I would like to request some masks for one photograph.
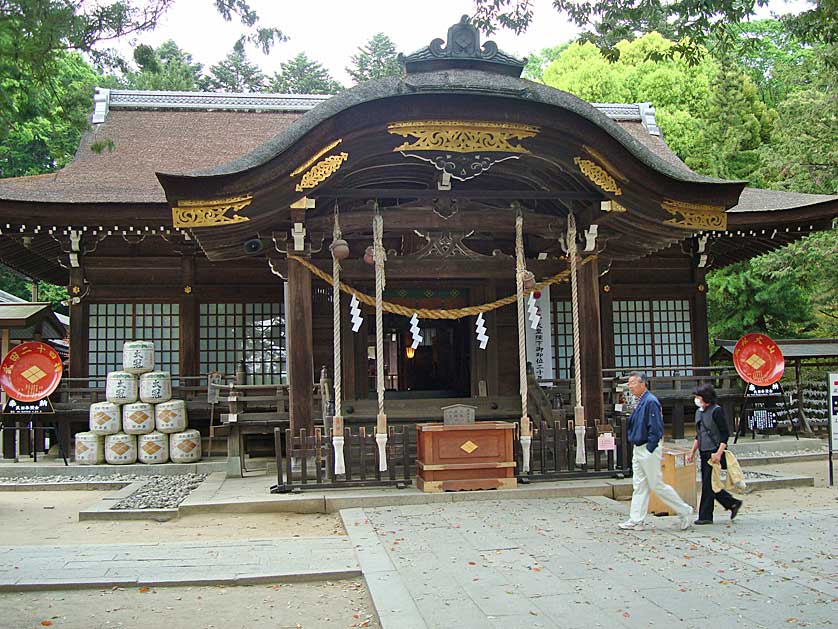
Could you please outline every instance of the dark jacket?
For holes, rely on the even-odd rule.
[[[717,450],[721,442],[727,443],[730,436],[726,418],[723,409],[717,405],[713,405],[703,411],[697,408],[695,417],[696,423],[696,437],[699,442],[699,447],[701,451],[710,451],[706,448],[702,446],[701,433],[707,434],[713,444],[712,449],[713,451]],[[702,418],[706,419],[709,415],[713,420],[704,422]]]
[[[648,389],[640,398],[628,421],[628,440],[636,446],[644,444],[649,452],[653,452],[657,447],[663,434],[662,408],[660,402]]]

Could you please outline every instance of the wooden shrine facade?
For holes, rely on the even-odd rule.
[[[250,383],[289,382],[291,427],[310,427],[316,414],[310,393],[322,365],[334,371],[333,289],[311,270],[330,274],[336,217],[351,256],[341,263],[341,280],[362,294],[375,294],[376,271],[362,258],[373,242],[373,220],[383,221],[387,303],[438,310],[477,307],[516,293],[516,217],[523,218],[523,265],[540,281],[567,270],[571,215],[581,261],[577,276],[581,395],[588,423],[603,417],[602,369],[665,368],[709,365],[705,274],[709,270],[771,250],[814,230],[830,228],[838,210],[838,197],[757,190],[692,173],[666,146],[649,104],[589,104],[561,91],[518,78],[522,65],[487,43],[481,47],[474,28],[464,22],[451,28],[471,43],[461,49],[438,42],[403,59],[404,75],[365,83],[334,97],[110,91],[97,89],[92,124],[72,163],[54,174],[0,181],[0,262],[27,276],[68,285],[71,299],[71,377],[100,378],[118,365],[122,340],[150,338],[158,344],[158,361],[177,377],[197,377],[216,370],[231,375],[244,363]],[[410,417],[439,403],[427,399],[479,398],[488,415],[521,415],[518,320],[514,303],[485,313],[486,349],[480,349],[473,317],[419,321],[424,341],[411,353],[410,317],[389,313],[383,317],[386,401]],[[346,420],[375,421],[375,315],[370,305],[361,307],[363,322],[354,333],[348,294],[342,295],[340,316],[342,401]],[[554,379],[574,376],[571,287],[567,281],[550,286],[550,344]],[[107,139],[114,149],[95,153],[90,147]]]

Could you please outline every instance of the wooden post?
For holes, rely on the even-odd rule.
[[[312,397],[314,381],[313,374],[313,348],[311,275],[306,267],[289,258],[287,289],[288,293],[286,319],[286,336],[288,348],[289,406],[290,429],[295,436],[303,428],[313,432],[313,420]]]
[[[70,285],[68,290],[70,298],[69,314],[70,320],[70,345],[69,376],[75,378],[87,376],[87,367],[88,327],[87,314],[88,310],[84,299],[76,303],[72,300],[84,292],[83,272],[81,268],[76,267],[70,269]],[[79,291],[77,295],[75,288]]]
[[[580,328],[580,372],[576,377],[581,377],[582,389],[582,404],[585,409],[586,423],[592,427],[595,420],[604,420],[602,373],[602,349],[600,315],[598,262],[592,261],[578,267],[579,318]]]
[[[693,333],[693,365],[702,367],[710,365],[710,344],[708,324],[708,315],[706,281],[706,274],[704,269],[696,269],[694,274],[696,286],[696,291],[693,303],[692,321]]]
[[[181,277],[183,294],[181,295],[179,316],[180,324],[179,335],[180,361],[179,370],[181,376],[200,376],[199,335],[199,316],[197,299],[195,293],[195,259],[193,255],[184,255],[181,259]]]

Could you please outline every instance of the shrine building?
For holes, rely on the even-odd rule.
[[[238,374],[250,384],[287,384],[289,426],[310,429],[321,420],[312,393],[324,366],[339,394],[336,412],[350,426],[380,422],[382,402],[390,422],[437,418],[441,406],[460,401],[476,405],[478,419],[522,419],[523,355],[545,387],[565,383],[563,405],[585,409],[574,417],[590,426],[605,416],[606,390],[612,377],[635,367],[661,376],[709,366],[706,272],[779,248],[815,230],[830,229],[838,213],[838,197],[763,190],[694,173],[667,147],[650,103],[598,104],[520,77],[524,63],[501,52],[464,21],[425,48],[402,58],[403,74],[364,83],[334,96],[97,90],[90,125],[72,162],[56,173],[0,180],[0,262],[25,276],[70,287],[70,387],[102,388],[107,372],[120,368],[124,340],[155,340],[158,365],[182,385],[206,386],[207,373]],[[349,257],[335,261],[330,244],[346,240]],[[196,410],[193,423],[206,430],[207,419]],[[87,417],[65,406],[81,428]],[[346,291],[334,290],[336,270]]]

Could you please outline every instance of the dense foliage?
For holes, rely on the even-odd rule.
[[[733,2],[582,2],[558,0],[553,4],[589,29],[581,42],[560,44],[530,55],[524,75],[596,102],[651,102],[668,145],[695,170],[719,177],[747,180],[757,187],[830,194],[838,193],[838,98],[836,94],[835,1],[817,0],[804,14],[779,20],[743,21],[762,0]],[[267,45],[284,37],[275,29],[259,30],[258,19],[245,0],[211,0],[227,20],[238,14],[248,31],[223,60],[206,70],[172,40],[157,47],[137,46],[131,61],[110,58],[102,43],[153,28],[174,0],[120,0],[104,3],[87,0],[0,0],[0,178],[56,171],[71,159],[90,113],[93,85],[158,90],[274,91],[288,93],[335,93],[342,89],[321,64],[302,53],[279,65],[271,78],[246,57],[246,42]],[[708,277],[711,336],[733,337],[755,329],[777,336],[838,335],[838,233],[832,231],[812,235],[790,246],[754,260],[714,272]],[[356,83],[400,73],[394,41],[380,32],[357,50],[347,70]],[[477,20],[489,29],[502,25],[521,30],[532,18],[528,2],[517,0],[477,0]],[[0,273],[0,287],[27,298],[31,290],[25,280],[12,273]],[[94,69],[79,53],[111,74]],[[41,296],[53,290],[42,284]],[[67,296],[57,291],[54,302]]]

